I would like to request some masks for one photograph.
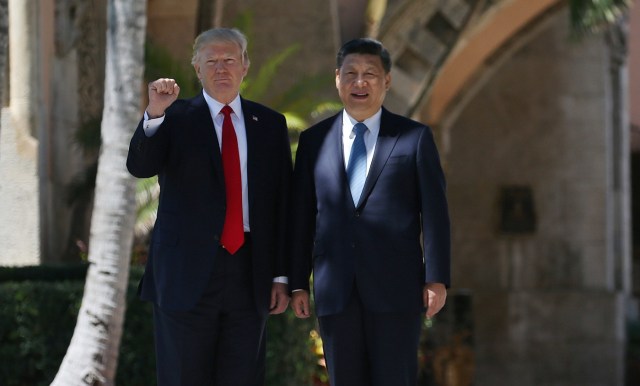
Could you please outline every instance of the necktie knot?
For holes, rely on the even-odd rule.
[[[357,137],[364,135],[364,134],[368,129],[366,125],[364,123],[358,122],[354,127],[354,129],[353,129],[355,132]]]
[[[220,112],[226,117],[229,116],[229,118],[232,112],[233,114],[233,109],[228,105],[224,105]]]

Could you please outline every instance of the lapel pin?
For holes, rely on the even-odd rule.
[[[252,118],[253,120],[257,122],[258,120],[258,118],[257,117],[253,115]]]

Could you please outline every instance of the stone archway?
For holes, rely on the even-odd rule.
[[[477,86],[495,63],[508,56],[518,44],[523,44],[527,33],[543,22],[546,16],[552,14],[566,4],[561,0],[541,0],[533,2],[526,0],[457,0],[441,1],[407,0],[391,15],[387,17],[378,38],[392,51],[394,65],[392,85],[385,104],[394,111],[410,115],[416,115],[438,129],[451,109],[459,108],[461,95]]]

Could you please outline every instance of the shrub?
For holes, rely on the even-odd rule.
[[[82,296],[86,266],[40,266],[19,268],[0,267],[0,381],[5,386],[48,386],[55,376],[72,336]],[[313,379],[321,377],[324,369],[318,365],[310,332],[315,326],[313,319],[299,320],[288,310],[285,314],[271,317],[268,322],[267,357],[267,386],[299,386],[310,385]],[[140,268],[133,267],[130,276],[125,323],[121,345],[116,383],[121,386],[155,386],[155,357],[152,328],[152,308],[150,304],[136,299],[136,288],[142,273]]]

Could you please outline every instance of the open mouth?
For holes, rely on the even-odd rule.
[[[356,99],[366,99],[368,97],[368,93],[362,92],[360,93],[351,93],[351,96]]]

